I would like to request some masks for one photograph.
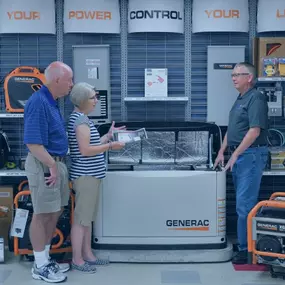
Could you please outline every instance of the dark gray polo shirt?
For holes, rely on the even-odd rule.
[[[268,108],[267,99],[265,95],[258,91],[254,87],[246,92],[243,96],[239,95],[232,108],[229,115],[229,121],[227,133],[227,142],[228,146],[238,146],[242,141],[246,134],[250,128],[257,127],[262,128],[259,136],[251,146],[260,145],[267,145],[268,115]]]

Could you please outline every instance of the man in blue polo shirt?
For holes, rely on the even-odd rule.
[[[63,63],[59,62],[53,62],[45,69],[46,84],[38,91],[33,94],[26,103],[24,113],[24,143],[29,150],[25,165],[26,174],[28,179],[34,211],[30,227],[30,239],[34,250],[35,263],[32,269],[32,275],[34,279],[42,280],[53,283],[64,281],[68,277],[63,273],[69,270],[69,264],[58,264],[50,259],[49,254],[50,245],[56,226],[59,217],[63,207],[67,205],[69,200],[69,189],[68,172],[64,160],[68,150],[68,140],[65,128],[65,124],[60,112],[57,100],[58,99],[68,95],[73,85],[73,73],[70,67]]]
[[[229,113],[229,122],[227,131],[221,148],[216,159],[214,167],[219,163],[224,163],[224,152],[228,147],[231,156],[224,170],[230,169],[232,172],[233,181],[236,192],[236,210],[238,217],[237,225],[238,247],[239,251],[232,259],[233,264],[243,264],[247,263],[247,217],[249,213],[258,201],[260,187],[263,171],[266,165],[268,157],[267,136],[268,124],[268,106],[266,96],[258,91],[255,87],[255,67],[248,63],[238,63],[235,67],[232,73],[233,83],[239,94]]]

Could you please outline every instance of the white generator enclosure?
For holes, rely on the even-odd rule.
[[[220,146],[220,135],[218,127],[213,124],[183,122],[175,128],[162,126],[157,122],[152,125],[148,122],[144,125],[148,134],[148,139],[127,145],[125,150],[109,153],[107,175],[102,184],[98,214],[93,230],[93,245],[100,256],[108,257],[111,261],[138,262],[211,262],[226,261],[230,259],[232,254],[232,248],[226,238],[226,173],[220,169],[212,169],[211,164],[214,146]],[[140,127],[137,123],[127,123],[127,129],[136,129]]]

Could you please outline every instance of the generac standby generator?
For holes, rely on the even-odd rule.
[[[197,122],[121,122],[117,125],[125,125],[128,130],[136,130],[144,127],[147,133],[147,139],[142,139],[128,144],[120,151],[109,151],[106,158],[108,170],[106,178],[102,181],[98,204],[98,213],[93,229],[93,246],[97,254],[114,262],[222,262],[230,260],[232,256],[232,245],[226,238],[226,172],[220,168],[213,169],[213,162],[221,145],[221,134],[220,129],[216,124]],[[111,124],[103,124],[98,128],[101,135],[107,133]]]
[[[43,84],[45,84],[45,78],[43,73],[38,69],[34,67],[25,66],[21,66],[16,68],[9,73],[4,80],[4,91],[5,97],[6,111],[9,112],[24,113],[24,107],[27,101],[32,94],[36,91],[40,89]]]

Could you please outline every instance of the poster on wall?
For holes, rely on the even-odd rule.
[[[184,0],[129,0],[128,19],[128,33],[147,32],[159,32],[180,33],[184,33]]]
[[[0,0],[0,34],[10,33],[14,33],[45,34],[56,34],[55,19],[55,0],[46,0],[42,1],[36,0],[15,0],[11,1],[7,0]]]
[[[249,13],[248,0],[213,0],[193,0],[192,21],[193,33],[206,32],[249,32]]]
[[[259,0],[258,3],[257,24],[257,31],[258,33],[262,32],[266,32],[285,31],[285,0]]]
[[[165,68],[161,69],[145,69],[145,97],[167,97],[168,95],[168,70]]]
[[[120,33],[120,21],[119,0],[86,0],[82,1],[76,0],[69,0],[64,2],[64,33]]]

